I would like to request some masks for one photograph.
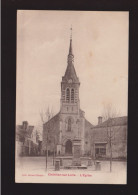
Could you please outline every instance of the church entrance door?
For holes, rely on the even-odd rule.
[[[66,155],[72,155],[72,142],[69,140],[68,140],[65,145],[65,151]]]

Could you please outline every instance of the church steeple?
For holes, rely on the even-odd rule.
[[[70,41],[69,54],[69,55],[73,55],[72,46],[72,27],[69,29],[71,30]]]
[[[71,30],[70,41],[69,49],[68,60],[68,65],[73,65],[74,63],[74,58],[72,46],[72,27],[69,29]]]
[[[70,41],[69,54],[69,55],[73,55],[72,46],[72,39],[71,37]]]
[[[79,83],[79,80],[76,74],[76,72],[74,66],[74,57],[72,43],[72,26],[71,28],[71,33],[70,38],[69,51],[67,63],[67,68],[65,72],[65,74],[63,78],[63,81],[67,81],[66,82],[71,79],[73,81],[71,82],[78,83]]]
[[[77,76],[74,66],[74,57],[72,43],[72,27],[71,29],[71,33],[69,47],[69,51],[67,61],[67,67],[65,73],[66,74],[62,77],[61,88],[61,107],[60,112],[63,113],[69,114],[74,114],[78,115],[79,113],[80,106],[79,95],[79,88],[80,84],[79,79]]]

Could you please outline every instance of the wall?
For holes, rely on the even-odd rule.
[[[127,156],[127,126],[125,125],[121,125],[123,126],[115,126],[111,128],[112,132],[112,157],[115,158],[126,158]],[[109,139],[107,139],[107,128],[103,127],[99,127],[101,128],[93,128],[91,132],[91,139],[92,137],[91,145],[93,156],[94,154],[94,143],[102,142],[107,143],[106,146],[106,157],[109,158],[110,158],[110,150]]]
[[[85,150],[84,154],[87,155],[91,155],[91,129],[93,126],[90,122],[85,119],[85,127],[84,142],[84,152]]]
[[[43,151],[46,150],[47,134],[47,133],[49,129],[48,137],[49,141],[48,146],[48,151],[49,149],[52,153],[53,152],[55,148],[55,144],[57,144],[59,140],[59,114],[56,115],[51,119],[43,125],[43,136],[42,145],[42,149]]]

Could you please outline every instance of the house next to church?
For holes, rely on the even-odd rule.
[[[39,145],[39,137],[37,132],[34,127],[34,126],[28,124],[28,121],[23,121],[21,125],[17,125],[16,128],[16,155],[21,156],[30,156],[34,155],[32,156],[38,155],[39,147],[38,149]]]
[[[94,158],[110,158],[112,154],[112,158],[117,159],[126,159],[127,157],[127,117],[125,116],[123,116],[121,117],[110,118],[105,121],[102,121],[102,117],[98,117],[98,124],[91,129],[90,135],[92,139],[91,140],[91,156]]]

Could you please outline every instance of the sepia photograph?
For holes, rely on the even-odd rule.
[[[127,125],[128,117],[128,73],[129,11],[76,11],[30,10],[17,10],[17,36],[16,65],[16,107],[15,152],[15,183],[56,183],[79,184],[127,184],[127,150],[128,130]]]

